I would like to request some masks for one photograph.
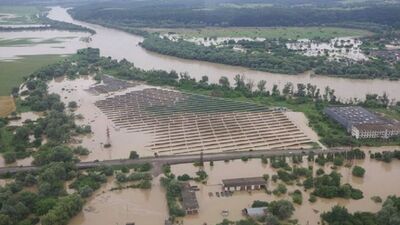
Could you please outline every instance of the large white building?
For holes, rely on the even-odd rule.
[[[352,136],[356,138],[357,139],[380,138],[387,139],[396,136],[400,136],[400,124],[356,124],[352,126],[351,132]]]

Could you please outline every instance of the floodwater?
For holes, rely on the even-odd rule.
[[[206,185],[195,183],[192,185],[198,185],[200,189],[196,194],[199,202],[200,212],[198,215],[188,216],[182,219],[185,225],[214,224],[220,222],[225,218],[232,220],[238,220],[243,219],[241,210],[250,206],[254,200],[271,201],[281,199],[287,199],[291,201],[291,197],[286,194],[279,197],[267,194],[263,191],[245,192],[247,191],[235,192],[231,197],[216,197],[215,192],[221,192],[223,178],[224,179],[260,176],[267,174],[271,176],[277,173],[275,169],[271,168],[269,164],[263,165],[259,159],[252,159],[247,162],[238,160],[227,162],[214,162],[213,168],[206,163],[205,170],[209,176]],[[394,161],[389,164],[368,159],[363,160],[355,160],[354,164],[362,166],[367,170],[364,178],[356,178],[351,175],[351,168],[342,167],[338,170],[342,175],[342,183],[350,183],[353,187],[361,189],[364,194],[364,198],[360,200],[349,200],[337,198],[329,200],[320,198],[314,203],[308,202],[309,193],[303,191],[302,188],[295,185],[287,185],[288,193],[292,192],[297,189],[301,190],[303,195],[303,201],[302,205],[295,205],[296,210],[292,218],[299,220],[299,224],[306,225],[316,225],[319,221],[319,214],[325,211],[329,211],[333,206],[338,204],[347,207],[351,212],[360,211],[366,211],[375,212],[379,210],[381,205],[373,202],[370,198],[373,196],[379,196],[384,200],[389,195],[400,194],[400,181],[392,178],[399,176],[400,168],[400,161]],[[181,175],[186,173],[193,177],[198,169],[191,164],[172,165],[172,172],[176,175]],[[320,167],[313,163],[309,164],[305,158],[302,166],[314,165],[314,172]],[[325,173],[330,173],[332,164],[328,164],[324,166]],[[268,186],[268,190],[272,190],[277,186],[273,182],[269,181]],[[222,210],[228,210],[230,214],[226,217],[221,215]],[[390,185],[382,185],[391,180]],[[209,196],[209,192],[213,193],[212,197]]]
[[[34,112],[24,112],[17,115],[17,116],[21,118],[17,120],[13,120],[9,121],[8,126],[21,126],[23,125],[25,121],[29,120],[31,121],[35,121],[42,116],[42,113]]]
[[[110,188],[118,186],[114,183],[114,179],[110,179],[108,183],[99,190],[94,193],[94,196],[89,199],[86,203],[83,210],[69,222],[69,225],[124,225],[130,223],[134,223],[137,225],[162,225],[168,217],[168,213],[165,195],[165,192],[159,182],[159,177],[156,177],[152,182],[152,187],[150,190],[128,189],[114,191],[110,191]]]
[[[61,97],[61,99],[67,106],[69,102],[74,101],[78,103],[78,108],[73,113],[76,115],[82,115],[84,119],[77,119],[76,123],[80,125],[90,125],[93,133],[76,138],[74,145],[80,145],[89,149],[92,152],[87,156],[80,157],[82,161],[89,161],[128,158],[130,151],[136,150],[140,156],[151,156],[154,154],[145,146],[153,140],[151,134],[148,134],[137,132],[128,133],[115,127],[111,121],[106,118],[106,116],[93,104],[97,101],[111,96],[113,94],[108,94],[98,95],[90,94],[87,90],[97,82],[89,76],[83,76],[77,79],[71,80],[64,77],[57,78],[49,83],[49,93],[58,93]],[[140,90],[148,86],[144,85],[141,85],[126,89],[126,91]],[[110,138],[111,148],[106,148],[102,147],[108,142],[107,133],[107,127],[110,132]],[[124,94],[123,90],[117,94]]]
[[[138,45],[144,38],[124,32],[92,24],[73,20],[64,8],[57,7],[53,7],[48,14],[51,19],[74,23],[94,29],[97,33],[92,37],[92,41],[87,45],[91,47],[100,48],[103,56],[110,56],[116,59],[121,59],[125,58],[135,63],[136,66],[145,69],[152,69],[175,70],[178,72],[187,72],[192,76],[199,79],[206,74],[209,78],[210,82],[217,82],[221,76],[228,76],[233,83],[233,77],[237,74],[242,74],[254,81],[267,80],[267,86],[270,90],[273,84],[277,84],[282,88],[287,82],[298,83],[310,83],[316,85],[322,90],[327,86],[336,90],[335,94],[341,99],[362,98],[368,93],[373,93],[382,94],[386,92],[390,98],[400,100],[400,81],[378,80],[362,80],[339,78],[323,76],[315,76],[308,72],[297,75],[292,75],[274,74],[265,72],[255,71],[241,67],[230,66],[193,60],[186,60],[150,52],[145,50]]]
[[[20,45],[6,46],[0,47],[0,60],[6,60],[15,59],[19,56],[35,55],[60,54],[62,55],[67,54],[73,54],[79,49],[87,47],[87,43],[81,39],[88,36],[91,34],[80,32],[59,31],[55,30],[47,30],[45,31],[31,31],[9,32],[0,32],[0,39],[7,41],[15,39],[27,39],[29,43]]]
[[[270,201],[282,199],[292,200],[288,194],[278,197],[267,194],[263,191],[239,191],[228,197],[218,197],[214,194],[221,191],[223,179],[259,176],[266,174],[273,175],[277,170],[270,167],[270,164],[262,164],[260,159],[252,159],[248,161],[237,160],[226,162],[220,161],[213,164],[212,168],[207,162],[204,169],[209,176],[206,184],[191,182],[192,185],[197,185],[200,189],[196,194],[199,203],[200,211],[198,215],[190,215],[183,218],[178,218],[178,223],[186,225],[215,224],[221,221],[225,218],[231,220],[243,220],[242,209],[250,206],[254,200]],[[164,189],[159,185],[160,175],[152,180],[152,190],[125,189],[117,191],[110,191],[110,188],[115,187],[114,179],[112,179],[92,196],[84,206],[84,210],[70,221],[69,225],[87,225],[96,224],[100,225],[123,224],[134,222],[138,225],[162,225],[168,216]],[[329,210],[336,205],[346,206],[351,212],[360,211],[376,212],[381,208],[380,204],[373,202],[370,198],[374,196],[380,196],[384,201],[388,195],[400,195],[400,181],[393,179],[400,171],[400,161],[394,160],[390,164],[368,159],[353,161],[353,165],[359,165],[367,169],[364,178],[359,178],[351,176],[351,168],[340,167],[337,171],[342,174],[342,183],[349,183],[354,187],[363,190],[364,198],[360,200],[349,200],[337,198],[333,199],[326,199],[318,198],[317,202],[313,203],[308,202],[309,193],[294,185],[287,185],[288,193],[292,192],[297,189],[302,190],[303,200],[302,205],[295,205],[295,211],[291,219],[298,219],[300,225],[317,225],[320,219],[319,214]],[[188,174],[194,177],[198,169],[191,164],[172,165],[172,172],[176,175]],[[308,163],[305,158],[301,166],[306,167],[310,165],[314,165],[314,172],[321,167],[313,163]],[[323,167],[326,173],[330,173],[332,164],[327,164]],[[273,190],[277,185],[269,180],[268,189]],[[220,213],[225,209],[230,213],[224,216]],[[381,185],[390,181],[390,185]],[[208,195],[212,192],[213,196]]]

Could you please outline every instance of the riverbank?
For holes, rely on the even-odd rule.
[[[92,36],[92,41],[87,45],[96,48],[100,48],[103,56],[109,56],[115,59],[121,60],[125,58],[130,62],[134,62],[136,67],[147,70],[162,70],[169,71],[173,70],[179,73],[188,72],[195,80],[200,80],[202,76],[207,75],[209,78],[209,83],[218,83],[220,76],[225,76],[233,83],[235,74],[242,74],[256,83],[262,80],[267,81],[266,87],[270,90],[275,83],[281,90],[287,82],[291,82],[295,85],[298,83],[310,83],[316,86],[322,90],[328,86],[332,89],[336,90],[336,94],[339,100],[348,101],[356,99],[364,99],[367,93],[375,93],[382,95],[384,92],[388,94],[390,98],[398,99],[400,92],[398,88],[400,81],[378,80],[360,80],[323,76],[314,76],[310,73],[306,73],[294,76],[256,71],[247,69],[243,67],[231,66],[192,60],[185,60],[158,54],[147,51],[140,47],[138,44],[143,41],[142,37],[118,30],[75,20],[68,14],[66,9],[55,7],[49,13],[49,17],[54,20],[60,20],[88,27],[97,31],[96,35]],[[113,46],[108,44],[113,42]]]

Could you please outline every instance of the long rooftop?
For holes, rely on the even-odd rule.
[[[260,177],[251,177],[249,178],[244,178],[226,179],[222,180],[224,186],[234,186],[251,185],[266,185],[266,182],[264,178]]]

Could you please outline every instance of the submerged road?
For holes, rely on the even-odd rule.
[[[75,165],[79,169],[85,169],[94,168],[103,165],[111,166],[126,165],[131,165],[147,163],[151,163],[153,166],[153,174],[160,174],[162,165],[170,164],[171,165],[177,164],[192,163],[196,162],[200,160],[200,154],[193,154],[189,155],[175,155],[167,156],[149,157],[145,157],[138,159],[122,159],[87,162],[80,162]],[[350,150],[350,148],[333,148],[324,150],[320,149],[316,149],[286,150],[288,149],[280,150],[272,150],[250,151],[233,152],[211,153],[203,153],[203,161],[219,161],[239,159],[244,157],[255,158],[263,156],[274,156],[308,154],[309,152],[320,153],[331,153],[344,152]],[[4,174],[38,170],[41,167],[33,166],[20,166],[18,167],[0,167],[0,175]]]

